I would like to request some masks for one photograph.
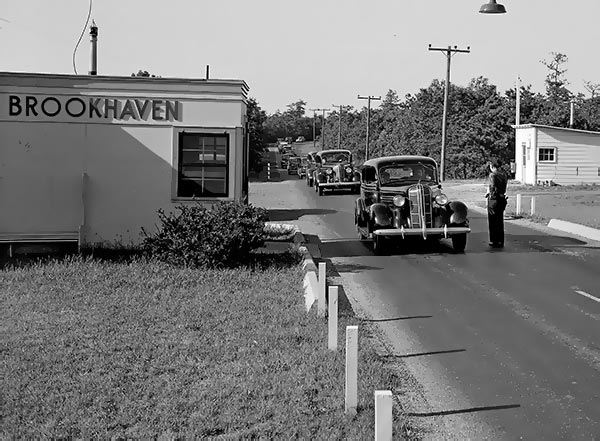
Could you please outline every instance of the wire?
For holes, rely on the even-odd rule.
[[[87,17],[86,22],[83,28],[80,36],[76,45],[74,49],[72,58],[73,66],[74,71],[76,75],[78,74],[76,68],[75,62],[75,58],[76,52],[80,43],[86,28],[87,28],[91,14],[92,8],[92,0],[90,0],[89,3],[89,9]]]

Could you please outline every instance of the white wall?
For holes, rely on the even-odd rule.
[[[537,181],[551,181],[563,185],[571,185],[585,183],[600,183],[600,134],[589,133],[539,127],[537,148],[555,148],[555,163],[538,162]]]

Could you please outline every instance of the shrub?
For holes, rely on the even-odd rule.
[[[208,209],[200,204],[192,205],[178,205],[174,213],[165,213],[163,209],[158,210],[160,224],[155,235],[149,235],[142,229],[144,237],[142,244],[145,251],[151,256],[173,264],[196,267],[229,267],[238,265],[248,260],[252,251],[264,244],[264,228],[267,215],[264,209],[232,202],[219,202]]]

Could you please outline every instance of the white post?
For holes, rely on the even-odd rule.
[[[391,441],[393,438],[393,401],[392,392],[388,390],[383,391],[375,391],[375,441]]]
[[[536,209],[536,205],[535,196],[532,196],[531,201],[531,215],[533,216],[535,213]]]
[[[345,412],[351,414],[355,414],[357,406],[357,395],[358,377],[357,373],[358,363],[358,326],[346,326],[346,352],[345,405]]]
[[[328,316],[328,349],[330,350],[337,351],[338,338],[337,337],[338,313],[338,286],[330,286],[329,289],[329,296],[328,301],[329,305]]]
[[[521,212],[521,208],[522,196],[520,193],[516,195],[516,213],[518,216]]]
[[[268,162],[267,165],[267,180],[270,180],[270,162]]]
[[[325,297],[326,289],[326,262],[319,262],[319,275],[318,280],[319,284],[318,297],[318,316],[325,317],[326,305]]]

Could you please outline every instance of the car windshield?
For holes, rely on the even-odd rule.
[[[437,182],[434,164],[418,162],[419,163],[414,163],[392,164],[388,166],[382,166],[379,171],[380,185],[403,185],[410,182],[426,181],[434,183]]]
[[[321,155],[322,163],[331,163],[348,162],[351,155],[347,152],[330,152],[328,153],[322,153]]]

